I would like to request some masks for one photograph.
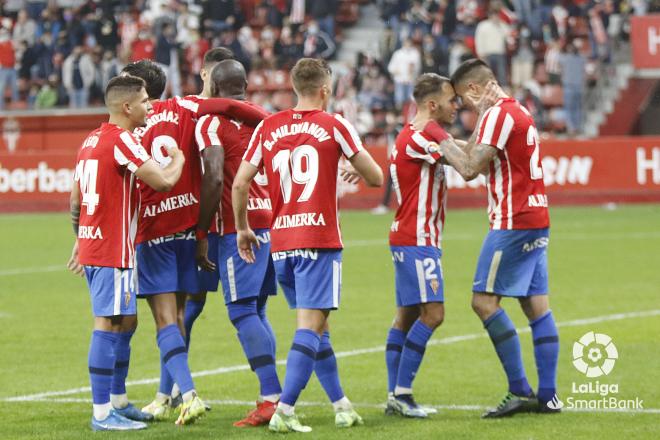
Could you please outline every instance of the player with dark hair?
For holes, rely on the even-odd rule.
[[[168,416],[172,400],[170,396],[176,383],[182,399],[177,424],[191,423],[205,412],[205,405],[196,393],[190,371],[185,337],[184,314],[187,294],[194,294],[200,291],[195,254],[196,247],[194,230],[198,216],[199,184],[201,177],[201,164],[198,150],[194,143],[195,120],[204,114],[217,113],[235,115],[252,123],[261,120],[253,108],[237,101],[222,99],[208,99],[192,96],[181,98],[176,97],[163,101],[158,100],[162,93],[162,89],[149,88],[154,111],[148,117],[146,126],[137,129],[135,133],[154,158],[163,168],[172,160],[166,153],[166,148],[179,147],[188,161],[177,184],[168,193],[158,193],[145,186],[140,186],[140,207],[137,237],[137,274],[140,287],[138,297],[146,297],[153,314],[157,329],[157,340],[161,355],[161,384],[155,400],[143,409],[159,420]],[[164,87],[164,72],[154,62],[143,60],[125,66],[123,73],[137,76]]]
[[[130,340],[137,326],[136,285],[134,278],[134,229],[138,200],[134,176],[156,191],[168,191],[177,183],[182,171],[185,156],[176,147],[168,148],[167,153],[171,160],[164,169],[154,162],[132,134],[132,130],[146,125],[146,119],[151,107],[143,79],[126,76],[111,79],[106,89],[105,100],[110,114],[109,121],[88,135],[78,153],[70,204],[74,229],[77,237],[68,267],[76,274],[85,275],[88,283],[95,318],[89,353],[89,369],[93,401],[93,415],[91,426],[93,430],[130,430],[147,428],[143,421],[152,419],[151,415],[140,412],[128,401],[125,385],[130,355]]]
[[[467,105],[480,113],[479,124],[466,146],[460,147],[451,139],[441,142],[440,149],[446,160],[468,181],[481,173],[487,177],[490,230],[484,241],[479,258],[473,285],[472,306],[489,334],[507,376],[509,384],[508,392],[498,407],[483,414],[487,418],[502,417],[528,411],[551,412],[560,411],[547,405],[556,395],[556,374],[559,345],[558,334],[553,315],[549,308],[548,289],[547,251],[549,237],[549,216],[540,155],[539,136],[532,117],[527,109],[500,89],[490,68],[482,60],[472,59],[461,64],[452,77],[452,83],[456,92]],[[528,383],[523,365],[519,340],[514,324],[500,305],[502,297],[516,297],[530,323],[539,384],[536,395]]]
[[[328,319],[329,312],[339,307],[341,279],[341,254],[342,244],[338,221],[336,189],[340,158],[345,156],[357,171],[344,172],[344,177],[350,180],[359,174],[369,186],[381,186],[383,181],[382,171],[362,145],[355,129],[343,117],[325,112],[332,93],[332,76],[326,61],[304,58],[297,62],[291,73],[294,90],[299,99],[296,108],[271,115],[257,126],[233,183],[232,196],[239,255],[250,264],[256,261],[254,246],[259,247],[260,242],[248,222],[248,198],[252,182],[261,167],[265,169],[273,212],[271,227],[271,249],[278,281],[291,308],[297,309],[297,328],[287,360],[285,383],[276,412],[270,420],[269,429],[276,432],[310,432],[311,428],[300,423],[294,411],[295,403],[314,371],[335,408],[335,424],[339,427],[348,427],[363,423],[344,394],[339,381],[336,359],[330,341]]]
[[[266,178],[262,176],[252,182],[249,192],[248,213],[249,223],[259,238],[260,244],[255,264],[247,264],[238,255],[231,197],[232,184],[254,129],[238,121],[217,115],[206,115],[199,119],[196,128],[196,139],[202,155],[204,167],[201,192],[199,220],[197,226],[197,261],[202,269],[219,271],[229,318],[236,329],[239,341],[251,367],[259,379],[260,393],[256,408],[243,419],[233,424],[239,427],[264,425],[269,422],[274,412],[281,393],[281,388],[276,369],[276,344],[275,335],[266,315],[266,304],[269,295],[275,295],[277,291],[273,262],[270,253],[271,204],[266,187]],[[226,60],[217,64],[211,74],[211,89],[213,96],[245,100],[247,81],[246,73],[242,64],[235,60]],[[220,217],[219,232],[220,237],[219,254],[214,257],[209,255],[206,233],[219,208]]]
[[[436,410],[417,405],[412,394],[412,384],[422,361],[427,343],[434,331],[444,320],[444,299],[443,276],[441,264],[441,239],[445,216],[446,182],[443,163],[436,144],[449,137],[439,124],[451,125],[456,117],[457,107],[456,96],[449,79],[433,73],[428,73],[419,77],[415,82],[413,94],[417,107],[417,112],[411,123],[406,125],[396,139],[390,161],[390,173],[399,205],[390,232],[390,245],[395,268],[395,276],[397,313],[387,338],[386,351],[386,362],[388,373],[388,400],[386,413],[423,418]]]

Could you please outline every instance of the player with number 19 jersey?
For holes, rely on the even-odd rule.
[[[338,162],[342,156],[350,158],[364,148],[355,129],[343,117],[318,110],[299,111],[292,109],[280,112],[267,118],[256,128],[245,155],[244,159],[256,167],[265,169],[273,212],[271,227],[271,249],[278,279],[291,308],[336,309],[339,303],[339,289],[341,277],[341,254],[342,244],[337,211],[337,192]]]
[[[506,296],[522,297],[548,293],[547,256],[547,247],[549,239],[549,225],[548,202],[543,179],[543,173],[540,157],[539,136],[532,117],[528,110],[513,98],[503,98],[485,112],[478,128],[476,143],[489,145],[497,150],[497,154],[490,163],[487,177],[488,197],[488,212],[491,230],[484,241],[478,263],[473,285],[473,292],[486,292]]]

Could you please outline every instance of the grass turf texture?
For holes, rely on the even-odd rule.
[[[0,259],[0,408],[3,418],[0,438],[80,439],[93,437],[88,427],[92,406],[78,399],[90,399],[89,391],[48,397],[52,399],[74,399],[67,403],[52,401],[7,402],[8,397],[88,386],[87,353],[92,322],[86,284],[63,269],[73,241],[67,214],[0,216],[0,238],[4,244]],[[552,226],[549,253],[552,309],[558,322],[622,313],[660,310],[660,205],[624,206],[612,211],[599,208],[554,208],[551,212]],[[479,438],[502,439],[611,438],[627,435],[631,438],[656,438],[660,427],[660,413],[565,412],[557,416],[520,415],[504,420],[480,420],[481,409],[440,409],[439,414],[423,421],[388,417],[376,405],[385,402],[386,376],[383,351],[373,351],[338,359],[344,391],[356,404],[367,425],[342,432],[334,428],[332,409],[314,376],[300,400],[321,404],[297,408],[314,430],[309,438]],[[477,256],[487,228],[484,210],[449,211],[445,228],[443,258],[447,314],[445,322],[434,334],[433,341],[463,335],[479,335],[451,343],[429,346],[414,387],[418,402],[437,405],[494,406],[506,390],[506,379],[484,330],[470,308],[470,289]],[[373,216],[366,213],[346,212],[341,215],[345,244],[341,311],[331,314],[332,337],[335,353],[382,346],[394,313],[393,268],[386,240],[392,215]],[[572,382],[585,383],[589,381],[572,367],[572,344],[589,330],[611,335],[619,351],[619,359],[610,375],[599,378],[601,383],[619,383],[618,399],[643,399],[644,408],[660,408],[660,388],[658,381],[660,315],[560,327],[559,392],[563,400],[572,395]],[[190,361],[193,372],[246,364],[220,295],[212,294],[193,330]],[[271,435],[264,429],[240,429],[230,426],[251,408],[246,404],[215,404],[208,415],[194,426],[179,428],[172,421],[151,424],[145,432],[94,434],[94,438],[261,438]],[[202,399],[252,401],[258,394],[257,380],[249,369],[197,377],[194,381]],[[154,327],[146,302],[139,301],[140,324],[133,341],[129,381],[159,377],[159,366]],[[280,294],[269,302],[269,316],[278,336],[278,359],[285,359],[294,330],[294,317]],[[158,386],[153,383],[128,386],[129,398],[140,406],[151,400]],[[533,386],[537,384],[530,333],[520,333],[527,374]],[[528,326],[516,302],[505,300],[504,305],[519,329]],[[280,378],[284,379],[284,366],[279,366]],[[582,397],[597,400],[597,394]],[[9,273],[18,268],[24,273]]]

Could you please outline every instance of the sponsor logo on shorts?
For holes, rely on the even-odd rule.
[[[188,230],[190,231],[185,231],[161,237],[154,239],[148,241],[149,247],[176,240],[196,240],[194,230]]]
[[[549,241],[549,237],[541,237],[534,240],[534,241],[523,244],[522,249],[523,252],[530,252],[536,249],[544,248],[548,246]]]
[[[273,261],[278,261],[283,260],[287,258],[299,257],[316,261],[318,258],[318,250],[312,249],[298,249],[294,250],[284,251],[272,253]]]

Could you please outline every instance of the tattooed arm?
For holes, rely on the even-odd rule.
[[[458,146],[454,140],[449,139],[444,141],[440,144],[440,150],[447,163],[456,169],[461,176],[467,181],[472,180],[480,174],[486,174],[490,163],[497,154],[497,149],[489,145],[483,144],[476,144],[468,142],[465,149]]]

